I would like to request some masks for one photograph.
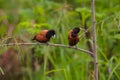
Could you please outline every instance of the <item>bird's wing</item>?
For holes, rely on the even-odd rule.
[[[46,35],[48,31],[49,30],[42,30],[39,34],[39,35],[46,37]]]

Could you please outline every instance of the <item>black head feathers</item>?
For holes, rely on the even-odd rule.
[[[53,35],[54,37],[55,35],[56,34],[54,30],[49,30],[46,35],[46,38],[50,39]]]
[[[79,32],[80,32],[80,28],[77,27],[73,29],[72,33],[72,37],[76,37]]]
[[[77,27],[73,29],[73,33],[77,34],[78,33],[80,32],[80,28]]]

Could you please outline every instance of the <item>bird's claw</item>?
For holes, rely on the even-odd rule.
[[[49,43],[48,42],[45,43],[48,47]]]

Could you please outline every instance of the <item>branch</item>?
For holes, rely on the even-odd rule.
[[[66,45],[61,44],[57,44],[47,43],[48,44],[44,43],[8,43],[10,44],[6,44],[0,45],[0,47],[9,46],[22,45],[40,45],[53,46],[58,47],[69,48],[81,51],[93,56],[93,53],[87,50],[86,50],[79,48]]]
[[[91,0],[91,11],[92,21],[92,25],[93,39],[93,46],[94,60],[94,80],[98,80],[98,67],[97,54],[97,49],[96,36],[96,31],[95,18],[95,0]]]

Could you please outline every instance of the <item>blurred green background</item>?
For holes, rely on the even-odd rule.
[[[0,0],[0,45],[12,42],[16,43],[21,42],[21,43],[34,42],[30,39],[32,39],[34,35],[44,29],[54,29],[57,34],[57,39],[51,39],[49,43],[56,43],[68,45],[68,41],[67,38],[69,30],[75,27],[81,27],[81,31],[79,35],[80,36],[80,40],[77,46],[87,50],[92,51],[92,40],[91,17],[91,0]],[[9,46],[0,47],[0,80],[93,80],[94,75],[93,59],[88,55],[82,52],[71,49],[58,47],[54,47],[39,45],[17,45],[15,46]],[[120,80],[120,24],[120,0],[95,0],[95,11],[97,34],[98,61],[99,71],[99,80]],[[89,29],[86,34],[86,30]]]

